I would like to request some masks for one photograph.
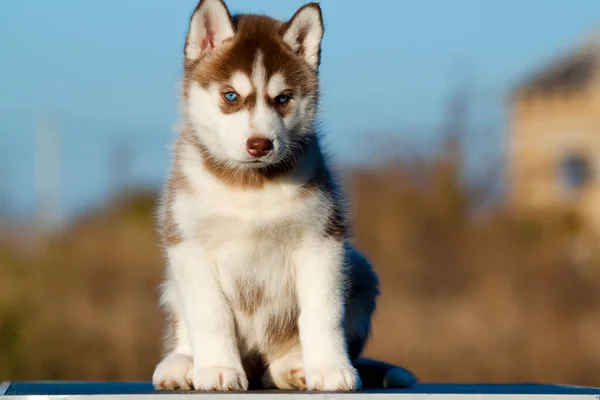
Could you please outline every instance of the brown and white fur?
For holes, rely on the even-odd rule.
[[[286,23],[261,15],[231,15],[222,0],[201,0],[192,16],[186,41],[182,94],[182,123],[174,151],[172,168],[159,213],[162,238],[168,260],[161,301],[168,319],[165,356],[155,369],[153,383],[157,389],[245,390],[253,380],[268,388],[322,390],[358,390],[362,384],[353,362],[360,354],[369,335],[378,289],[378,280],[367,261],[350,244],[344,203],[323,152],[316,122],[319,93],[318,71],[323,33],[321,9],[315,2],[304,6]]]

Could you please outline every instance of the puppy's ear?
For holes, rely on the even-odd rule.
[[[220,48],[225,40],[231,38],[234,34],[234,30],[231,17],[226,5],[222,0],[200,0],[191,18],[184,51],[186,60],[193,61]]]
[[[309,65],[314,69],[318,69],[320,62],[321,44],[324,32],[321,9],[318,3],[309,3],[299,9],[289,21],[285,25],[283,31],[283,41],[296,53],[302,56]]]

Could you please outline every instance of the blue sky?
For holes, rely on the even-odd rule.
[[[100,194],[109,185],[102,166],[108,144],[119,138],[133,143],[136,156],[135,176],[140,180],[156,181],[166,173],[166,146],[172,138],[171,128],[176,118],[176,87],[181,65],[182,45],[190,13],[196,5],[196,0],[11,0],[2,0],[0,4],[0,158],[11,174],[7,179],[13,203],[31,205],[33,196],[33,137],[35,118],[41,113],[56,112],[62,122],[64,187],[63,196],[68,207],[79,207]],[[600,0],[528,0],[383,0],[379,1],[321,0],[326,28],[321,74],[323,89],[322,108],[329,146],[338,157],[345,160],[359,159],[371,133],[387,132],[416,145],[426,144],[441,121],[442,106],[462,66],[467,66],[473,77],[473,124],[502,124],[503,95],[522,74],[590,33],[600,21]],[[280,18],[289,18],[304,0],[228,0],[231,10],[264,12]],[[501,146],[501,142],[479,135],[471,145],[483,152]]]

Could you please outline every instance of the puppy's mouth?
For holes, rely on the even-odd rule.
[[[241,164],[250,167],[258,167],[263,166],[269,164],[269,163],[264,160],[256,159],[258,160],[243,161],[239,161],[237,162]]]
[[[248,168],[263,168],[276,163],[276,160],[272,157],[267,157],[269,158],[264,158],[252,160],[240,160],[235,162],[241,166]]]
[[[251,157],[244,159],[245,158],[239,159],[241,158],[234,159],[234,162],[242,167],[251,168],[261,168],[266,167],[270,165],[276,164],[281,161],[283,155],[279,153],[278,149],[274,149],[271,153],[265,156],[255,158]]]

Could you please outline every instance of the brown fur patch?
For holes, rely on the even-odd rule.
[[[260,286],[255,283],[251,282],[247,282],[237,281],[236,285],[238,296],[237,300],[238,302],[238,306],[246,315],[252,316],[261,305],[262,305],[264,296],[264,289]]]
[[[182,236],[173,215],[173,206],[178,178],[174,173],[168,185],[167,199],[164,218],[164,228],[163,237],[165,244],[169,247],[177,246],[182,240]]]
[[[290,314],[284,317],[276,318],[269,320],[266,330],[267,339],[269,344],[269,350],[266,357],[271,360],[276,358],[294,346],[299,342],[299,336],[298,319],[300,310],[297,307],[292,310]]]
[[[299,332],[298,321],[300,313],[300,309],[294,286],[292,282],[288,282],[286,289],[288,293],[287,294],[292,300],[293,308],[289,310],[288,314],[277,318],[273,318],[269,320],[266,328],[266,333],[268,346],[268,350],[266,356],[268,361],[275,359],[294,347],[299,345]]]
[[[178,244],[182,241],[182,236],[179,228],[174,218],[173,211],[173,205],[177,192],[186,191],[190,190],[189,184],[181,169],[179,158],[179,154],[176,152],[174,161],[167,185],[166,200],[163,218],[163,228],[162,235],[164,244],[168,247],[172,247]]]

